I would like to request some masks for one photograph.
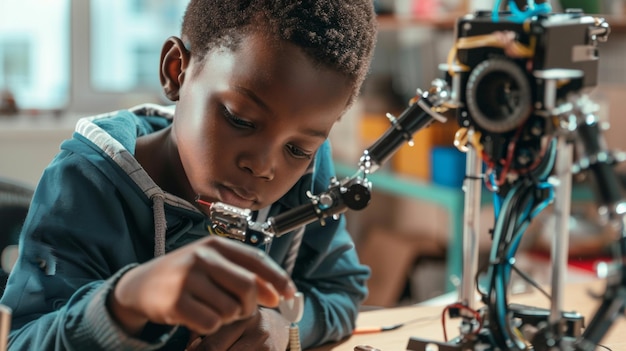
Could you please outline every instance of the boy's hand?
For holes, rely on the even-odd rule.
[[[215,333],[201,338],[190,340],[190,344],[185,351],[203,351],[207,350],[216,351],[236,350],[281,351],[287,349],[289,341],[289,322],[284,318],[277,311],[264,308],[260,308],[258,313],[247,319],[243,320],[224,326]]]
[[[137,335],[148,321],[159,324],[174,325],[180,324],[201,335],[207,335],[215,332],[224,325],[243,319],[247,319],[257,312],[258,305],[273,307],[278,305],[280,295],[290,298],[295,294],[296,289],[286,272],[262,251],[221,237],[210,236],[145,263],[129,271],[121,277],[108,301],[109,309],[114,317],[129,334]]]

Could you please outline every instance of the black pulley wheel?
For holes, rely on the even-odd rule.
[[[466,105],[471,119],[480,129],[494,133],[504,133],[514,130],[523,124],[528,118],[532,110],[531,89],[528,77],[519,65],[507,58],[493,58],[481,62],[470,73],[466,86]]]
[[[356,210],[361,210],[366,207],[369,203],[371,196],[370,190],[366,187],[360,184],[354,184],[349,186],[346,192],[342,194],[342,198],[344,202],[349,209]]]

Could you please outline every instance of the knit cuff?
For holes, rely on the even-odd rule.
[[[121,328],[113,318],[106,306],[107,298],[123,274],[138,265],[132,264],[123,268],[92,292],[93,295],[86,308],[84,322],[81,327],[86,335],[98,345],[107,350],[154,350],[162,347],[175,332],[178,327],[174,326],[168,329],[165,329],[162,335],[153,339],[149,342],[129,335]]]

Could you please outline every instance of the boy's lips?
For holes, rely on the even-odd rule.
[[[251,193],[243,189],[236,188],[223,185],[220,185],[218,188],[219,197],[222,202],[235,206],[243,208],[247,208],[251,207],[256,201],[256,197]]]

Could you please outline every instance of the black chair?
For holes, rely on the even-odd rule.
[[[19,240],[19,235],[33,195],[34,188],[30,186],[9,178],[0,177],[0,257],[1,261],[0,270],[0,293],[3,292],[9,273],[13,263],[9,251],[17,247]]]

